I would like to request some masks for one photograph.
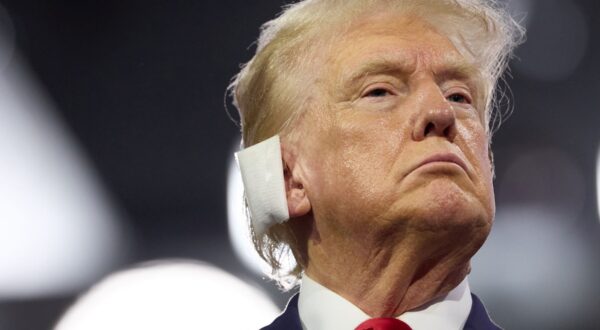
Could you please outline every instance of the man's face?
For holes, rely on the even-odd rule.
[[[486,236],[490,228],[494,212],[491,164],[488,155],[488,137],[485,129],[483,91],[477,70],[458,52],[448,38],[436,32],[421,20],[384,16],[362,20],[327,49],[324,66],[318,71],[316,83],[320,92],[301,122],[301,157],[307,178],[305,187],[320,234],[343,239],[356,239],[368,233],[375,234],[386,228],[390,231],[431,232],[449,230],[462,227],[477,228]]]

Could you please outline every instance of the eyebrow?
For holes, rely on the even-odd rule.
[[[403,59],[397,60],[382,59],[380,58],[365,63],[351,73],[342,77],[342,81],[347,87],[371,75],[386,74],[397,76],[405,76],[411,74],[415,69],[414,61],[404,60]],[[463,60],[452,58],[444,58],[441,63],[435,64],[432,70],[435,78],[438,83],[449,80],[456,80],[469,81],[480,86],[481,72],[477,67]]]
[[[372,75],[383,74],[387,74],[395,76],[401,76],[410,74],[410,72],[414,71],[414,65],[409,64],[404,61],[393,61],[385,59],[374,59],[376,60],[369,61],[363,64],[358,68],[346,75],[342,76],[342,81],[345,86],[349,86],[353,85],[367,77]]]
[[[449,60],[442,64],[440,68],[435,68],[434,66],[433,72],[435,77],[438,82],[441,82],[449,80],[458,80],[478,82],[481,78],[481,71],[475,66],[463,60],[457,60],[453,59]]]

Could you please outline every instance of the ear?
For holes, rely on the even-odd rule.
[[[281,150],[284,173],[284,178],[286,195],[290,219],[301,217],[309,213],[312,209],[305,187],[306,182],[303,169],[298,161],[297,154],[292,150],[287,148],[282,143]]]

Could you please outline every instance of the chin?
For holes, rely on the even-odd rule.
[[[491,227],[493,216],[493,198],[481,198],[475,193],[474,189],[467,189],[451,180],[435,180],[423,187],[412,192],[410,198],[402,198],[410,203],[410,215],[412,226],[426,230],[447,230],[472,229],[480,228],[488,232]]]

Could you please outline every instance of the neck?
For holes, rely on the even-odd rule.
[[[470,271],[470,259],[480,246],[485,238],[478,240],[453,232],[440,233],[420,232],[413,235],[403,235],[397,239],[392,235],[380,235],[371,239],[361,240],[359,244],[350,240],[346,242],[329,245],[325,240],[309,241],[308,251],[309,261],[305,271],[310,277],[343,297],[372,317],[394,317],[421,306],[446,294],[460,283]]]

